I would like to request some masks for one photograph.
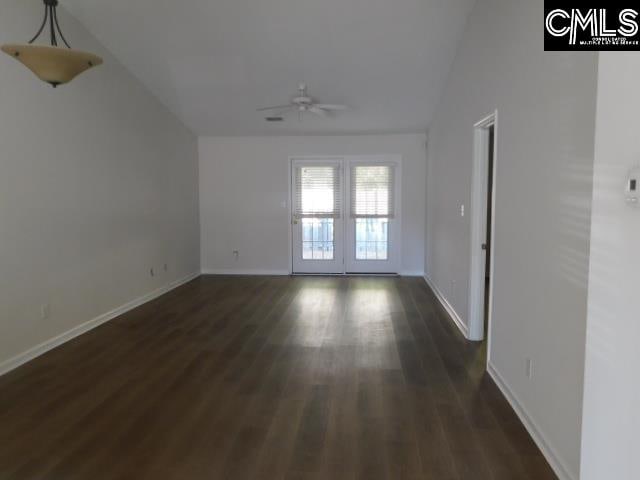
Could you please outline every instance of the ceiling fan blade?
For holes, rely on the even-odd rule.
[[[332,111],[338,111],[350,109],[345,105],[325,104],[316,104],[315,107],[325,110]]]
[[[282,105],[270,107],[262,108],[256,110],[258,111],[263,111],[281,109],[288,109],[294,107],[290,104],[285,104],[287,105]]]
[[[328,112],[323,109],[318,107],[319,106],[313,106],[308,109],[309,113],[310,112],[325,118],[329,116]]]

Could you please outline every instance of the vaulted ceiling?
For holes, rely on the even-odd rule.
[[[345,134],[425,131],[436,107],[468,15],[476,0],[75,0],[62,0],[61,4],[85,25],[134,74],[196,133],[202,135]],[[295,114],[288,116],[282,124],[268,124],[256,108],[286,103],[302,81],[308,83],[311,95],[326,103],[345,103],[352,109],[329,119],[307,116],[300,122]]]

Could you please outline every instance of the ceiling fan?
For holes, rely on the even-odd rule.
[[[297,111],[300,119],[307,112],[312,113],[321,117],[328,117],[330,112],[347,110],[349,108],[345,105],[325,104],[317,103],[315,99],[309,96],[306,83],[300,83],[298,89],[297,95],[291,99],[290,103],[282,105],[257,109],[259,112],[272,110],[277,111],[274,117],[292,111]]]

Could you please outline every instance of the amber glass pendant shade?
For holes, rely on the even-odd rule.
[[[42,25],[34,38],[28,44],[10,44],[2,45],[0,49],[20,62],[29,69],[39,78],[55,87],[69,82],[88,69],[102,64],[103,60],[98,56],[87,52],[71,49],[60,29],[58,22],[56,9],[58,4],[58,0],[44,0],[45,6],[45,15]],[[32,43],[44,32],[48,22],[51,39],[51,45],[40,45]],[[58,46],[58,35],[65,46]]]
[[[41,80],[55,86],[66,84],[85,71],[104,62],[98,55],[66,48],[40,45],[20,44],[8,44],[1,47],[2,51],[13,57],[27,67]]]

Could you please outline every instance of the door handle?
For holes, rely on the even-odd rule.
[[[481,248],[483,249],[481,250],[487,251],[488,247],[486,243],[483,243]]]

